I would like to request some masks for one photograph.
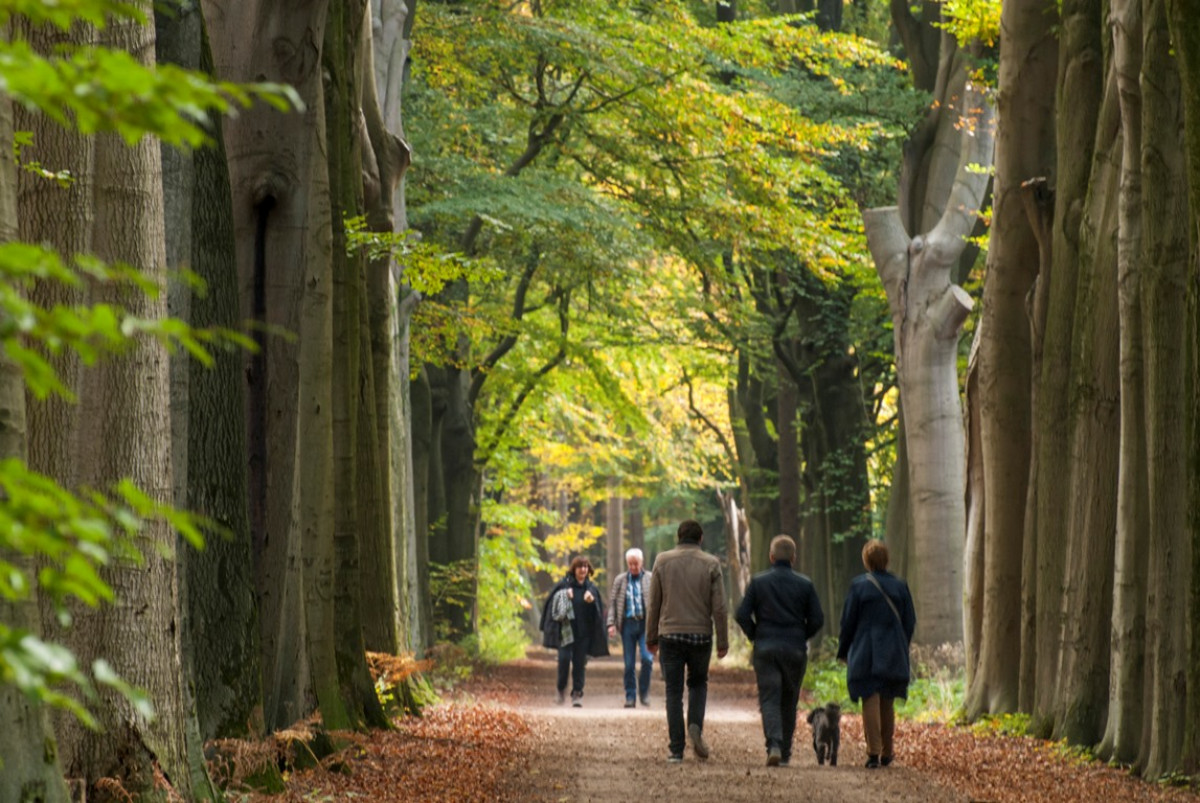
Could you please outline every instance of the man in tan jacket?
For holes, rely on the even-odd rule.
[[[685,745],[683,690],[686,678],[688,697],[686,734],[698,759],[706,759],[710,752],[703,736],[708,674],[713,645],[713,630],[715,626],[718,658],[723,658],[728,652],[728,628],[724,586],[719,560],[701,549],[702,526],[693,519],[680,523],[677,533],[677,547],[657,556],[651,580],[646,620],[646,643],[650,652],[659,656],[664,679],[669,736],[669,763],[681,763]]]

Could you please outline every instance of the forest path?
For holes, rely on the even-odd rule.
[[[805,800],[817,803],[886,803],[890,801],[921,801],[931,803],[963,801],[967,798],[917,770],[903,766],[905,745],[897,739],[897,764],[883,770],[866,770],[859,718],[843,716],[839,767],[819,766],[811,746],[811,735],[802,713],[810,705],[803,700],[790,767],[767,768],[753,675],[751,671],[714,666],[710,679],[704,734],[712,752],[709,760],[699,761],[689,746],[682,765],[667,765],[668,740],[661,676],[656,665],[648,707],[624,708],[623,665],[619,654],[589,661],[582,708],[555,704],[555,656],[548,650],[532,649],[527,658],[490,669],[470,684],[478,702],[493,702],[513,709],[534,725],[537,745],[523,780],[530,801],[577,801],[629,803],[668,795],[674,801],[728,803]]]

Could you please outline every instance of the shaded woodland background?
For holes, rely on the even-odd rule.
[[[494,660],[521,650],[539,592],[575,552],[591,553],[606,587],[628,545],[669,548],[679,518],[700,518],[726,566],[732,604],[776,532],[794,533],[832,623],[865,537],[884,536],[916,596],[921,643],[965,642],[968,719],[1023,711],[1035,734],[1068,740],[1152,779],[1197,774],[1199,709],[1196,400],[1200,57],[1197,0],[1092,0],[925,3],[619,2],[598,8],[551,2],[349,0],[41,3],[7,0],[0,131],[20,146],[0,177],[5,240],[3,418],[5,505],[0,712],[16,726],[0,737],[0,795],[65,799],[67,777],[98,793],[107,777],[133,793],[219,799],[201,756],[210,739],[277,732],[316,713],[328,731],[390,726],[366,653],[418,655],[447,642]],[[178,507],[214,522],[202,551]],[[77,496],[55,496],[28,469]]]

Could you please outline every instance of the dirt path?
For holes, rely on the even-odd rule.
[[[752,672],[715,667],[710,680],[705,732],[712,754],[707,761],[699,761],[689,747],[682,765],[667,765],[667,733],[661,678],[656,667],[649,708],[625,709],[620,656],[589,661],[585,698],[580,709],[554,703],[555,657],[547,651],[532,651],[527,659],[497,667],[471,684],[481,703],[489,699],[513,708],[533,723],[538,745],[524,780],[530,801],[607,801],[625,803],[669,794],[672,800],[729,803],[804,800],[818,802],[883,803],[894,800],[939,803],[968,799],[916,770],[904,766],[904,744],[897,741],[897,764],[882,770],[864,769],[865,758],[858,717],[844,717],[839,767],[817,766],[806,721],[799,722],[791,766],[784,768],[767,768]]]

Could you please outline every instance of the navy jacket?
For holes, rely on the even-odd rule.
[[[769,569],[754,576],[735,614],[736,621],[748,638],[758,647],[797,647],[802,651],[807,651],[807,641],[819,631],[824,623],[824,616],[814,584],[807,576],[794,571],[786,561],[778,561]]]
[[[888,697],[905,699],[910,678],[909,647],[915,628],[916,620],[912,598],[906,582],[885,571],[872,573],[900,613],[899,620],[881,593],[865,574],[852,579],[843,610],[840,629],[838,658],[847,661],[847,680],[850,697],[854,701],[880,693]]]
[[[546,597],[539,626],[543,634],[543,646],[551,648],[561,647],[558,624],[549,616],[550,602],[558,590],[570,587],[574,589],[573,605],[575,610],[575,619],[573,623],[576,638],[585,640],[587,644],[586,651],[589,656],[600,657],[609,655],[605,624],[604,605],[599,590],[589,577],[582,586],[575,582],[570,573],[554,586]],[[583,601],[583,592],[589,590],[593,593],[594,601],[590,604]]]

